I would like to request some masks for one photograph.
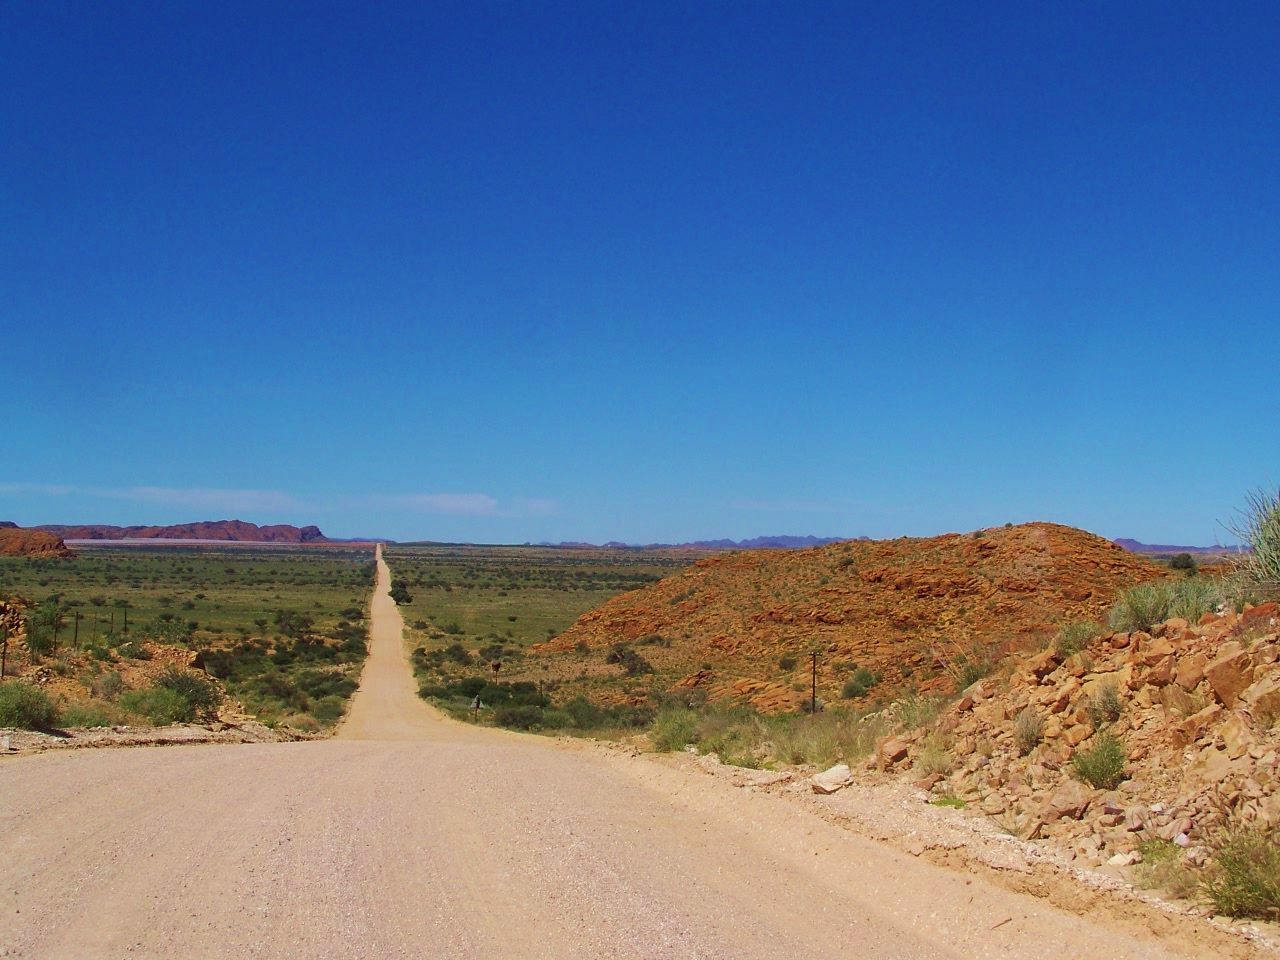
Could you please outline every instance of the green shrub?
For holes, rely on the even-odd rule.
[[[1109,623],[1112,629],[1131,632],[1147,629],[1172,617],[1180,617],[1194,623],[1206,613],[1212,611],[1223,599],[1223,586],[1215,581],[1199,577],[1188,577],[1179,581],[1163,580],[1140,584],[1123,591],[1118,597],[1109,614]]]
[[[1065,658],[1080,652],[1102,633],[1101,625],[1092,621],[1074,621],[1066,624],[1059,630],[1054,641],[1055,648],[1060,655]]]
[[[331,725],[342,717],[345,711],[345,701],[342,697],[335,695],[328,695],[316,700],[312,704],[311,713],[321,725]]]
[[[57,711],[53,703],[42,689],[21,681],[8,681],[0,684],[0,727],[9,727],[40,730],[52,727],[57,721]]]
[[[509,728],[526,730],[531,729],[539,725],[543,716],[543,708],[532,705],[518,704],[497,707],[494,711],[494,721],[500,726]]]
[[[1042,740],[1044,723],[1042,718],[1033,706],[1028,706],[1020,712],[1015,720],[1015,741],[1019,754],[1024,756],[1030,753]]]
[[[1198,873],[1185,858],[1185,850],[1172,842],[1157,837],[1143,840],[1139,843],[1138,850],[1142,858],[1135,871],[1135,880],[1140,887],[1161,890],[1175,898],[1189,899],[1198,893],[1202,883]]]
[[[1169,613],[1170,617],[1180,617],[1194,624],[1207,613],[1216,609],[1223,599],[1223,591],[1219,582],[1203,577],[1193,576],[1174,584]]]
[[[842,697],[846,699],[853,699],[863,696],[868,692],[879,682],[879,678],[875,673],[864,667],[858,667],[842,689]]]
[[[778,662],[778,667],[783,671],[789,671],[794,670],[797,664],[797,658],[792,655],[783,655]]]
[[[123,690],[123,681],[121,675],[116,670],[108,670],[90,678],[88,685],[93,697],[105,700],[115,700]]]
[[[63,708],[61,719],[62,725],[68,728],[75,728],[79,729],[110,726],[114,723],[114,717],[102,704],[90,703],[77,703]]]
[[[649,734],[650,743],[655,750],[663,752],[683,749],[687,745],[694,742],[700,714],[690,709],[679,707],[661,709],[656,716]]]
[[[625,644],[620,644],[610,649],[606,657],[606,663],[621,665],[627,676],[635,676],[653,672],[653,667],[645,658]]]
[[[1272,585],[1280,584],[1280,492],[1273,494],[1260,491],[1249,495],[1238,522],[1232,529],[1241,542],[1250,546],[1249,552],[1236,555],[1235,564],[1238,573],[1246,583]]]
[[[1086,713],[1095,731],[1117,721],[1123,710],[1123,704],[1117,686],[1113,683],[1105,683],[1100,686],[1087,699],[1085,705]]]
[[[189,722],[194,718],[194,711],[191,705],[182,695],[171,689],[163,687],[154,687],[129,691],[121,695],[119,702],[123,709],[141,717],[156,725],[165,725],[174,723]]]
[[[1127,753],[1122,741],[1107,730],[1097,735],[1094,745],[1087,750],[1077,751],[1072,759],[1072,769],[1075,776],[1082,781],[1098,789],[1115,789],[1125,778],[1124,770],[1127,757]]]
[[[1170,569],[1184,571],[1189,576],[1195,574],[1198,568],[1196,561],[1190,553],[1183,552],[1176,555],[1170,559],[1169,564]]]
[[[922,776],[945,776],[950,773],[954,765],[954,758],[947,745],[947,741],[941,736],[935,733],[926,738],[913,763],[913,769]]]
[[[215,713],[223,698],[221,690],[212,679],[201,673],[170,668],[162,672],[156,680],[156,686],[169,690],[181,697],[190,706],[184,721],[194,720],[197,716],[207,716]]]
[[[1107,616],[1112,629],[1130,632],[1149,629],[1152,625],[1168,619],[1174,595],[1168,581],[1156,581],[1137,585],[1122,591]]]
[[[1219,913],[1235,917],[1274,919],[1280,916],[1280,832],[1258,827],[1236,827],[1228,830],[1215,840],[1212,861],[1204,879],[1204,890]]]

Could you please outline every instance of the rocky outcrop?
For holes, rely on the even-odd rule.
[[[940,740],[950,753],[952,771],[923,783],[936,794],[958,797],[1023,837],[1056,839],[1088,862],[1134,863],[1141,840],[1157,838],[1185,847],[1189,859],[1202,863],[1213,835],[1227,822],[1280,827],[1280,605],[1268,602],[1237,613],[1208,614],[1195,625],[1174,618],[1146,632],[1104,634],[1079,653],[1064,657],[1052,649],[1007,661],[1004,675],[979,681],[950,707],[934,731],[896,738],[889,768],[915,778],[913,767],[927,750],[934,769]],[[1118,784],[1089,784],[1075,761],[1095,748],[1105,736],[1117,737],[1124,754]],[[883,743],[877,756],[882,769],[887,752]]]
[[[57,557],[69,557],[73,555],[61,537],[45,531],[4,526],[0,530],[0,556]]]

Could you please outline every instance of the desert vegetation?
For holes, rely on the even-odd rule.
[[[3,655],[6,679],[0,690],[21,684],[37,689],[55,711],[23,726],[101,726],[126,723],[161,724],[211,719],[227,700],[270,725],[285,723],[301,731],[326,728],[342,716],[365,655],[365,608],[372,579],[372,551],[367,548],[158,548],[82,547],[74,559],[0,558],[0,597],[10,597]]]

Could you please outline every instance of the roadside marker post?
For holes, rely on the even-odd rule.
[[[814,650],[811,654],[812,661],[811,676],[811,714],[816,714],[816,668],[819,655],[818,651]]]

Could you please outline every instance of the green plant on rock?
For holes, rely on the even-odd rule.
[[[1152,625],[1168,619],[1173,599],[1173,591],[1168,581],[1155,581],[1136,585],[1121,592],[1108,615],[1109,624],[1114,630],[1131,631],[1148,630]]]
[[[1029,705],[1018,714],[1015,720],[1015,741],[1019,754],[1024,756],[1030,753],[1042,740],[1044,723],[1038,711],[1033,707]]]
[[[1065,658],[1076,654],[1087,648],[1090,643],[1103,633],[1101,625],[1093,621],[1073,621],[1064,625],[1058,632],[1054,640],[1054,646],[1059,655]]]
[[[1098,789],[1115,789],[1125,778],[1125,766],[1127,759],[1127,752],[1122,741],[1108,730],[1097,735],[1093,746],[1086,750],[1077,751],[1071,761],[1073,774],[1080,780]]]
[[[1114,683],[1103,683],[1086,699],[1085,710],[1091,724],[1097,730],[1116,722],[1122,714],[1123,704],[1118,688]]]

